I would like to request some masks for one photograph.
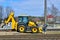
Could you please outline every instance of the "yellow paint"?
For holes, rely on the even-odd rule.
[[[29,20],[28,26],[32,27],[35,26],[37,25],[33,22],[31,20],[30,22]]]

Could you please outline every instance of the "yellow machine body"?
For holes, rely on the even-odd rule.
[[[18,30],[17,29],[17,24],[19,24],[15,21],[14,16],[14,14],[15,13],[11,12],[7,19],[6,21],[5,19],[5,23],[8,24],[11,20],[12,24],[12,29]],[[28,26],[31,27],[37,26],[36,25],[34,22],[30,21],[29,20]]]

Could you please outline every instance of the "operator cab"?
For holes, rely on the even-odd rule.
[[[21,24],[27,24],[28,20],[28,16],[18,16],[18,23]]]

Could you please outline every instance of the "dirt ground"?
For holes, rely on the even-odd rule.
[[[12,32],[0,32],[0,40],[60,40],[60,32],[58,31],[47,31],[46,34],[36,33],[24,33]]]

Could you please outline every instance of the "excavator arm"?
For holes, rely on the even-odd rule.
[[[10,20],[12,23],[12,29],[18,30],[17,29],[17,23],[14,18],[14,14],[15,13],[11,12],[7,20],[5,20],[5,24],[8,24]]]
[[[8,24],[12,17],[11,15],[11,13],[6,21],[5,19],[5,24]]]

